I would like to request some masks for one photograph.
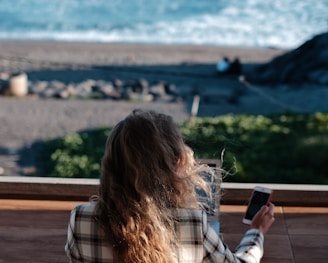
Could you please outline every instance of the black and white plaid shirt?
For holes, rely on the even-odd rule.
[[[217,233],[207,224],[207,216],[205,212],[201,210],[178,209],[173,212],[177,220],[176,227],[176,232],[179,244],[177,253],[178,253],[179,262],[187,263],[206,262],[259,262],[263,254],[263,245],[264,239],[263,235],[259,230],[251,229],[246,232],[235,252],[231,252],[227,246],[223,244]],[[65,248],[67,254],[70,262],[101,263],[113,262],[112,253],[112,248],[106,240],[104,233],[95,220],[96,216],[96,203],[90,203],[88,204],[79,205],[72,210],[68,228],[67,242]]]

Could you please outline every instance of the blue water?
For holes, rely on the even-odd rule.
[[[236,46],[292,48],[299,45],[316,34],[328,31],[328,0],[203,0],[0,0],[0,40],[11,39],[55,40],[74,41],[121,42],[175,44],[191,44]]]

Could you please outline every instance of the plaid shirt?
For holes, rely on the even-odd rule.
[[[176,232],[179,244],[177,250],[177,254],[180,262],[209,262],[259,262],[263,254],[263,235],[259,230],[251,229],[246,232],[235,252],[231,252],[227,246],[223,244],[217,233],[207,224],[207,216],[205,212],[201,210],[178,209],[173,211],[174,216],[177,220],[176,227]],[[102,263],[107,262],[113,262],[111,246],[107,241],[103,232],[97,223],[96,219],[96,202],[87,204],[79,205],[72,210],[68,230],[67,242],[65,248],[67,254],[70,262]]]

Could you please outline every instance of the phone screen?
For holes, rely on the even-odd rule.
[[[250,202],[248,208],[246,212],[245,219],[250,220],[252,220],[256,213],[260,210],[262,206],[267,204],[270,196],[270,193],[261,192],[257,191],[254,191]]]

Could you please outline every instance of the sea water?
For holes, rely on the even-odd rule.
[[[328,31],[328,0],[87,0],[0,0],[0,40],[15,39],[110,42],[126,42],[141,43],[215,45],[261,47],[293,48],[319,33]]]

